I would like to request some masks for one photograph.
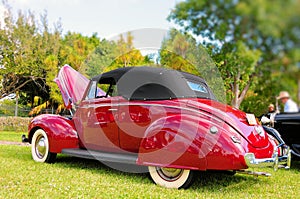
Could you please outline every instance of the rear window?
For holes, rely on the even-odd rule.
[[[204,85],[199,82],[196,83],[196,82],[187,81],[189,87],[194,91],[206,94],[208,94],[208,91],[206,87],[204,86],[206,85]]]

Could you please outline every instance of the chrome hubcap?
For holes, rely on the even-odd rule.
[[[35,148],[36,154],[39,158],[43,158],[45,156],[46,152],[46,142],[44,136],[43,137],[42,135],[38,137],[36,143]]]
[[[157,171],[160,176],[161,177],[166,180],[169,181],[174,181],[178,179],[182,174],[183,173],[183,169],[169,168],[157,168]]]

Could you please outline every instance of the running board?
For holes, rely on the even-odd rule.
[[[81,158],[97,160],[105,162],[121,163],[128,164],[132,164],[136,165],[137,159],[137,155],[126,154],[110,153],[97,151],[81,149],[63,149],[62,152],[64,154],[72,156]]]

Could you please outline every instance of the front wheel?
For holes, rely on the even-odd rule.
[[[35,131],[33,136],[32,139],[31,146],[32,158],[37,162],[41,162],[52,163],[55,161],[57,153],[51,153],[49,149],[49,142],[48,137],[44,130],[40,129],[39,129]]]
[[[171,188],[176,188],[178,189],[183,188],[187,188],[191,185],[194,171],[181,169],[171,168],[159,167],[149,166],[148,168],[150,175],[150,176],[155,183],[164,187]]]

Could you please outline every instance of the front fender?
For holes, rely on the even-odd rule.
[[[30,122],[28,129],[28,134],[29,142],[31,143],[34,132],[38,129],[43,129],[46,133],[48,137],[49,143],[50,152],[55,153],[60,153],[62,149],[69,148],[78,148],[79,146],[79,141],[76,129],[72,120],[58,115],[48,114],[44,114],[36,117]]]

